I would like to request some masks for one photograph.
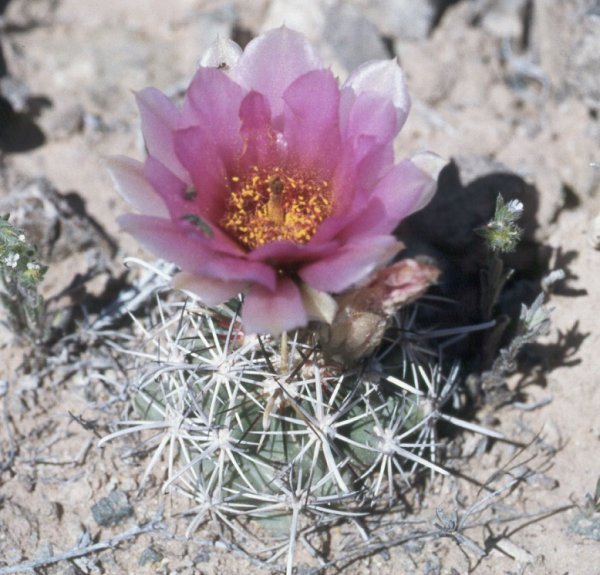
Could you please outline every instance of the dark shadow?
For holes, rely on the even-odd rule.
[[[584,288],[573,288],[566,284],[570,281],[578,279],[578,276],[573,273],[569,268],[570,264],[577,258],[578,254],[577,252],[573,250],[565,252],[559,246],[555,251],[553,255],[554,264],[553,268],[563,270],[565,274],[564,278],[555,282],[552,287],[552,292],[558,295],[568,297],[577,297],[587,295],[588,291]]]
[[[43,145],[46,141],[45,135],[41,129],[34,121],[29,113],[19,112],[15,112],[9,102],[0,95],[0,150],[6,153],[16,153],[29,151]]]
[[[255,36],[252,31],[246,28],[236,25],[232,29],[231,39],[239,45],[243,50],[245,47]]]
[[[518,200],[524,204],[523,216],[519,222],[523,230],[522,239],[514,252],[503,256],[505,267],[516,270],[506,284],[493,311],[495,319],[505,315],[513,319],[518,315],[522,304],[530,304],[541,290],[541,278],[547,273],[551,250],[534,241],[537,227],[538,191],[515,174],[494,172],[475,178],[464,186],[458,164],[452,161],[440,174],[437,193],[427,207],[409,218],[401,224],[397,234],[408,245],[407,255],[423,254],[432,257],[442,270],[442,276],[434,294],[448,298],[456,303],[446,307],[441,318],[438,309],[432,309],[430,322],[446,327],[478,324],[487,320],[483,307],[485,296],[481,275],[487,265],[488,251],[484,240],[474,231],[485,225],[493,216],[498,195],[501,194],[505,201]],[[460,352],[464,358],[480,354],[481,332],[464,340]]]
[[[0,15],[3,15],[6,10],[6,9],[11,1],[12,0],[0,0]]]
[[[6,153],[16,153],[29,151],[43,145],[46,141],[45,135],[41,128],[36,124],[35,120],[43,110],[51,105],[50,99],[43,96],[28,97],[22,110],[20,106],[13,107],[15,102],[11,103],[11,97],[0,89],[0,151]],[[3,51],[2,43],[0,41],[0,79],[9,76],[9,69]],[[5,12],[10,0],[0,0],[0,17]],[[3,31],[7,35],[10,31],[9,26],[5,25]]]
[[[8,72],[8,68],[7,65],[6,60],[3,53],[2,43],[0,41],[0,78],[6,76]]]
[[[452,304],[423,306],[422,324],[445,328],[480,324],[491,318],[496,322],[495,328],[475,332],[446,348],[447,357],[460,360],[465,374],[479,374],[490,368],[500,349],[505,347],[513,340],[523,304],[529,306],[543,290],[542,281],[549,272],[551,258],[556,264],[552,267],[566,270],[565,278],[553,285],[555,293],[577,297],[586,292],[568,287],[568,281],[575,278],[567,269],[578,254],[573,251],[565,253],[559,250],[553,254],[551,248],[536,241],[538,201],[538,190],[516,174],[501,171],[501,166],[483,159],[467,158],[449,163],[440,174],[437,193],[427,207],[404,221],[398,230],[398,235],[408,247],[405,256],[425,255],[433,258],[442,271],[440,281],[430,295],[447,298]],[[505,270],[513,269],[489,315],[485,303],[489,298],[489,288],[482,279],[482,272],[489,268],[489,255],[485,240],[474,231],[484,226],[493,216],[498,195],[502,195],[504,201],[519,200],[525,206],[519,224],[523,231],[522,238],[515,251],[502,256]],[[518,355],[529,370],[534,362],[538,370],[547,373],[558,366],[573,365],[576,353],[587,334],[581,334],[575,326],[568,334],[559,334],[558,341],[552,344],[527,344]]]
[[[115,239],[105,230],[103,225],[87,211],[84,199],[80,196],[78,192],[72,191],[62,194],[62,199],[69,208],[70,213],[75,214],[84,221],[93,231],[93,235],[96,239],[101,238],[108,248],[111,258],[115,256],[119,247]]]
[[[459,0],[437,0],[437,9],[431,29],[430,34],[439,26],[447,9],[461,1]]]
[[[521,366],[526,373],[535,374],[535,378],[527,377],[517,385],[517,389],[523,389],[528,386],[534,384],[546,387],[546,374],[559,367],[570,367],[581,363],[581,359],[576,356],[582,344],[591,335],[590,331],[586,333],[580,331],[579,321],[575,321],[571,328],[566,331],[557,330],[556,342],[543,344],[531,343],[524,349],[521,355]]]

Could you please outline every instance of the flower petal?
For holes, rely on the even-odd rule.
[[[211,306],[217,305],[229,300],[244,290],[247,286],[246,282],[227,281],[185,272],[178,272],[172,279],[172,288],[189,291],[197,295],[206,305]]]
[[[379,94],[371,91],[357,94],[349,88],[344,88],[342,97],[345,101],[350,99],[351,103],[346,103],[344,107],[346,111],[342,120],[344,138],[350,138],[356,145],[361,144],[361,136],[372,136],[369,140],[362,140],[370,142],[372,146],[392,141],[398,131],[396,111],[393,102]],[[364,157],[363,153],[358,157]]]
[[[189,182],[189,176],[177,157],[174,149],[173,132],[181,126],[178,125],[180,118],[179,112],[172,102],[159,90],[152,88],[147,88],[136,93],[136,99],[140,113],[142,131],[149,154],[159,160],[183,181]]]
[[[437,184],[439,176],[444,167],[448,165],[448,161],[435,153],[425,151],[427,152],[421,152],[411,157],[411,162],[424,172],[430,176]],[[412,208],[411,214],[421,209],[427,205],[436,191],[437,186],[434,186],[429,192],[422,195],[421,200]]]
[[[374,231],[381,232],[390,232],[404,218],[425,205],[431,198],[436,190],[437,182],[431,176],[420,169],[409,160],[404,160],[393,167],[379,183],[373,193],[373,197],[379,199],[385,207],[386,215]]]
[[[196,73],[189,86],[183,108],[183,114],[190,125],[199,126],[206,133],[212,147],[219,154],[229,158],[238,157],[242,150],[243,143],[239,133],[240,123],[238,113],[245,91],[224,72],[215,68],[200,68]]]
[[[124,230],[132,235],[147,249],[158,257],[174,263],[184,271],[225,281],[241,281],[260,284],[268,289],[274,289],[277,281],[275,270],[267,264],[234,257],[215,251],[200,231],[191,226],[184,226],[179,222],[132,214],[128,214],[118,218],[118,222]]]
[[[303,303],[301,293],[299,289],[292,280],[285,278],[279,278],[276,289],[272,291],[258,285],[253,286],[245,296],[242,311],[242,319],[245,329],[249,333],[278,335],[283,332],[303,326],[308,323],[308,316]]]
[[[106,160],[107,167],[118,191],[124,199],[138,211],[147,215],[161,217],[168,217],[168,210],[160,196],[145,178],[143,170],[144,164],[135,160],[121,156],[112,156]]]
[[[318,169],[323,177],[329,176],[339,161],[340,155],[339,109],[340,91],[337,81],[330,70],[313,70],[295,80],[282,95],[286,105],[284,111],[284,135],[288,145],[288,152],[292,160],[304,166],[310,166]]]
[[[240,105],[239,114],[241,125],[240,131],[244,144],[244,152],[240,161],[241,167],[248,170],[253,166],[259,166],[264,169],[270,168],[278,159],[276,137],[272,131],[271,113],[269,103],[265,96],[255,91],[250,91]]]
[[[407,89],[404,75],[396,60],[387,60],[372,61],[361,65],[349,76],[344,86],[349,86],[358,94],[365,92],[372,92],[392,102],[396,109],[397,119],[396,129],[400,130],[406,120],[410,107],[410,99]]]
[[[266,95],[269,100],[273,117],[279,116],[283,110],[283,95],[288,86],[297,78],[311,70],[322,68],[319,58],[316,53],[303,35],[287,28],[282,27],[270,31],[252,40],[246,47],[236,66],[232,71],[232,77],[249,89],[253,89]]]
[[[189,171],[195,192],[197,196],[196,200],[204,217],[214,222],[219,220],[223,212],[227,198],[225,193],[226,187],[227,172],[223,157],[216,149],[210,133],[202,126],[196,126],[176,131],[174,135],[175,149],[181,162]]]
[[[303,303],[310,319],[331,324],[338,310],[338,306],[335,299],[330,295],[322,291],[316,290],[302,282],[300,287]]]
[[[154,158],[149,157],[144,166],[144,177],[160,195],[168,209],[168,213],[174,222],[179,222],[184,229],[196,227],[198,231],[204,231],[204,235],[197,239],[206,241],[211,240],[211,248],[215,251],[226,253],[237,256],[242,255],[243,251],[238,244],[225,234],[215,222],[213,210],[210,209],[211,204],[209,195],[206,187],[199,192],[188,187]]]
[[[333,253],[339,246],[340,242],[336,240],[329,241],[309,242],[305,244],[299,244],[289,240],[280,240],[267,243],[256,248],[247,254],[248,258],[255,261],[267,261],[274,265],[295,264],[293,263],[312,261],[320,257]]]
[[[117,220],[122,229],[133,236],[149,251],[160,258],[174,263],[183,269],[194,269],[200,267],[207,257],[210,257],[210,250],[175,222],[165,219],[134,214],[121,215]]]
[[[236,43],[230,40],[219,37],[216,41],[212,43],[203,55],[200,61],[200,66],[205,67],[212,67],[220,69],[226,72],[235,66],[242,53],[241,47]]]
[[[316,262],[307,265],[299,270],[298,275],[311,287],[318,290],[334,293],[338,293],[363,280],[371,274],[375,269],[388,261],[401,249],[402,245],[394,236],[384,236],[364,237],[357,241],[349,242],[333,255],[323,258]]]

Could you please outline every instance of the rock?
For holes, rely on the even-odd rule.
[[[449,2],[445,0],[420,0],[416,2],[412,0],[355,0],[354,2],[361,10],[378,28],[383,34],[394,38],[418,40],[422,40],[428,37],[443,10]]]
[[[159,563],[165,555],[153,547],[148,547],[142,552],[138,561],[138,565],[142,566],[146,565],[150,563]]]
[[[600,2],[596,0],[534,0],[532,36],[533,46],[544,71],[558,95],[572,94],[584,100],[589,107],[596,108],[600,107]]]
[[[128,500],[127,496],[123,491],[115,490],[92,506],[92,514],[97,524],[104,527],[117,525],[129,517],[133,515],[134,511]]]
[[[0,78],[0,95],[4,97],[11,105],[12,109],[16,112],[26,112],[28,109],[28,100],[30,96],[30,91],[27,85],[13,77],[7,75]]]
[[[330,7],[326,14],[324,33],[324,39],[336,58],[347,71],[351,71],[366,61],[380,59],[389,59],[391,55],[387,51],[375,25],[369,20],[355,6],[342,2]]]
[[[600,109],[600,7],[597,7],[598,13],[590,11],[582,15],[576,29],[575,43],[570,55],[567,76],[567,84],[574,93],[583,99],[590,108]]]
[[[583,513],[578,513],[569,525],[569,532],[600,542],[600,513],[597,513],[590,515]]]
[[[523,37],[526,27],[527,8],[529,4],[529,0],[489,0],[482,5],[481,24],[484,29],[490,33],[500,38],[507,38],[519,40]]]

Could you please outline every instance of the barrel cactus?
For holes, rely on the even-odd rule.
[[[441,357],[440,347],[427,340],[416,301],[437,279],[440,271],[430,261],[405,259],[392,263],[404,246],[393,233],[401,220],[425,206],[435,191],[437,175],[445,162],[429,152],[395,163],[394,140],[406,119],[410,105],[404,76],[395,60],[363,63],[341,86],[303,36],[284,27],[255,38],[243,51],[229,40],[215,43],[204,56],[180,107],[151,87],[137,94],[148,157],[143,163],[123,157],[112,158],[109,165],[118,189],[138,213],[121,216],[120,225],[157,256],[178,266],[173,278],[168,274],[150,316],[136,318],[142,337],[138,344],[134,400],[137,416],[110,437],[137,431],[154,430],[155,448],[146,473],[166,454],[168,472],[164,487],[189,496],[195,513],[190,532],[210,515],[235,530],[235,520],[250,516],[278,534],[284,528],[289,536],[287,571],[291,571],[301,516],[317,517],[319,522],[359,516],[396,500],[401,485],[409,485],[418,469],[446,474],[438,458],[437,424],[440,420],[481,431],[449,414],[445,406],[454,399],[459,368]]]
[[[145,473],[150,474],[159,461],[166,462],[165,490],[188,497],[195,518],[189,524],[188,535],[210,517],[231,526],[242,517],[253,518],[274,534],[288,533],[288,571],[293,564],[294,546],[306,517],[324,523],[391,507],[420,472],[447,474],[439,458],[437,433],[439,420],[496,437],[502,435],[448,414],[459,382],[458,364],[447,365],[419,321],[419,302],[402,309],[389,320],[384,338],[371,355],[347,366],[331,358],[321,332],[312,326],[287,333],[284,337],[246,335],[239,317],[240,297],[218,306],[208,307],[191,294],[171,290],[164,280],[156,287],[153,312],[136,318],[139,339],[121,350],[135,360],[132,400],[135,415],[104,441],[130,433],[149,433],[151,455]]]

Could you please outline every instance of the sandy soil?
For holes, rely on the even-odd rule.
[[[411,249],[453,250],[442,236],[461,226],[480,225],[489,217],[489,198],[501,192],[529,198],[526,247],[513,258],[525,300],[547,270],[563,268],[567,276],[554,289],[551,333],[525,351],[519,372],[508,380],[509,390],[520,389],[519,399],[483,406],[476,419],[492,424],[528,449],[521,450],[508,443],[495,443],[482,453],[476,439],[466,434],[456,440],[456,453],[472,456],[448,461],[464,478],[436,482],[422,500],[418,518],[436,523],[436,508],[466,510],[485,496],[479,487],[503,469],[502,481],[522,475],[523,479],[502,496],[502,504],[514,517],[505,523],[486,522],[433,541],[401,545],[347,565],[343,573],[504,574],[600,574],[600,516],[588,505],[600,474],[599,280],[600,276],[600,170],[590,165],[600,161],[598,3],[581,0],[535,0],[528,2],[451,2],[429,35],[421,38],[399,37],[366,1],[314,2],[171,0],[110,0],[94,4],[71,0],[11,0],[4,2],[0,38],[6,69],[0,72],[19,84],[2,92],[12,111],[0,119],[0,199],[46,179],[61,196],[76,193],[84,207],[62,215],[60,234],[47,237],[48,218],[29,214],[27,222],[39,232],[51,268],[43,287],[46,296],[58,295],[77,275],[93,269],[88,285],[70,296],[72,309],[94,300],[97,308],[116,295],[110,284],[123,274],[123,256],[142,253],[131,239],[119,233],[114,216],[127,211],[103,168],[103,157],[114,154],[144,157],[132,91],[152,84],[176,96],[189,79],[203,50],[220,34],[245,41],[267,27],[285,22],[308,33],[341,76],[359,62],[395,53],[407,74],[414,108],[397,146],[403,155],[427,148],[456,161],[460,183],[467,192],[458,201],[447,195],[441,207],[446,222],[423,232],[424,220],[407,231]],[[0,378],[7,383],[0,401],[0,573],[20,562],[40,560],[36,574],[106,573],[261,574],[272,570],[220,545],[217,525],[206,525],[186,541],[185,501],[160,495],[157,480],[138,493],[145,457],[127,456],[131,444],[117,441],[99,449],[98,442],[127,411],[126,396],[97,377],[111,367],[109,355],[81,350],[66,342],[55,348],[42,371],[31,370],[31,349],[20,347],[5,331],[0,338]],[[127,494],[132,513],[114,526],[99,526],[91,507],[115,490]],[[79,558],[44,565],[43,558],[108,541]],[[484,554],[479,556],[462,536],[477,544]],[[79,317],[70,328],[77,331],[85,322]],[[333,541],[352,526],[338,527]],[[331,10],[339,17],[333,34]],[[377,2],[380,11],[394,2]],[[313,560],[301,556],[299,566]],[[160,505],[166,513],[157,519]]]

